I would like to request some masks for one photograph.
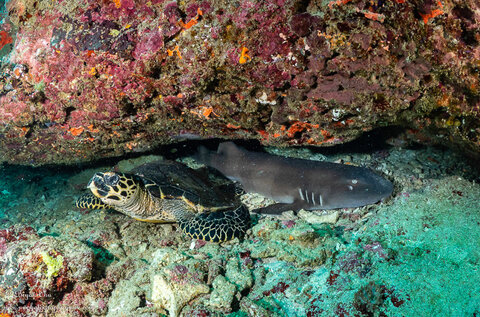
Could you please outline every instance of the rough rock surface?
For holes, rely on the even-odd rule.
[[[52,308],[52,303],[58,303],[58,310],[73,316],[77,308],[82,308],[91,312],[92,307],[83,307],[76,301],[72,301],[72,293],[66,295],[61,302],[57,300],[67,293],[72,289],[81,289],[92,279],[92,270],[94,259],[94,253],[84,244],[79,240],[47,236],[40,238],[32,227],[17,225],[9,228],[0,230],[0,305],[2,309],[15,310],[20,315],[35,315],[35,311],[43,310],[47,311]],[[92,290],[88,301],[98,303],[99,297],[106,296]],[[101,308],[92,311],[102,313]],[[73,308],[72,304],[78,306]]]
[[[473,155],[480,154],[479,41],[480,4],[474,0],[363,1],[287,0],[138,1],[130,0],[88,1],[10,0],[6,6],[7,15],[0,27],[0,57],[3,65],[0,83],[0,160],[29,164],[81,161],[139,151],[180,139],[201,137],[254,138],[271,145],[328,145],[346,142],[376,127],[396,124],[408,128],[410,138],[427,142],[450,143]]]

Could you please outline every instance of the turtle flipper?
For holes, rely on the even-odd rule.
[[[110,206],[104,203],[97,197],[90,193],[85,193],[78,198],[75,203],[76,207],[84,209],[97,209],[110,208]]]
[[[191,238],[212,242],[223,242],[237,238],[242,238],[250,226],[250,215],[248,210],[243,204],[237,208],[229,211],[221,212],[202,213],[190,218],[184,219],[178,219],[179,225],[184,233]]]

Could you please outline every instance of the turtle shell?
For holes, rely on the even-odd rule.
[[[181,163],[165,160],[167,161],[157,161],[144,164],[135,168],[130,171],[142,179],[146,189],[155,197],[162,198],[162,194],[169,198],[186,199],[195,205],[199,205],[205,208],[220,207],[229,207],[234,206],[237,199],[235,196],[235,190],[233,186],[225,186],[226,183],[232,183],[227,178],[221,177],[209,178],[206,172],[192,169]]]

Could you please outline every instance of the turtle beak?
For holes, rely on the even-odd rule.
[[[95,173],[94,175],[89,182],[87,186],[91,191],[94,195],[100,198],[107,196],[108,192],[108,188],[105,188],[104,181],[104,174],[102,173]]]
[[[95,173],[93,177],[92,177],[87,185],[87,188],[92,189],[94,186],[94,180],[99,177],[101,177],[102,173]]]

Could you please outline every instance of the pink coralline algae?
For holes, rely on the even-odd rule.
[[[375,254],[380,258],[383,259],[387,259],[388,255],[386,251],[383,249],[382,245],[378,242],[372,242],[374,243],[364,245],[363,248],[365,251],[369,251]]]
[[[105,314],[107,310],[108,297],[113,289],[113,284],[109,281],[105,279],[103,279],[90,283],[79,283],[74,287],[72,291],[64,295],[64,296],[58,305],[61,307],[73,307],[80,311],[98,315]]]
[[[459,147],[472,156],[480,156],[480,133],[478,60],[480,56],[479,27],[475,14],[480,8],[476,2],[429,1],[422,3],[402,1],[367,2],[337,1],[321,4],[291,0],[243,1],[236,3],[229,1],[155,1],[144,2],[131,0],[73,2],[65,9],[43,0],[35,2],[9,1],[8,22],[0,28],[0,47],[5,60],[0,77],[0,145],[2,149],[0,160],[28,164],[72,162],[147,150],[158,145],[178,141],[175,137],[186,131],[199,137],[254,138],[271,145],[330,145],[349,141],[379,126],[398,125],[417,130],[426,139]],[[291,134],[284,132],[298,121],[320,127]],[[199,109],[209,109],[206,117]]]

